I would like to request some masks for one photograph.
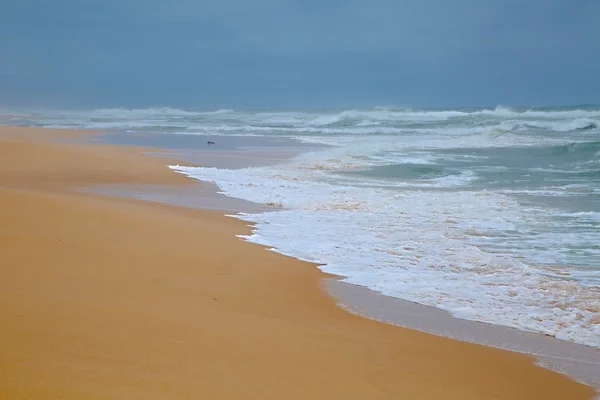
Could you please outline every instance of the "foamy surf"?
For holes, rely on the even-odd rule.
[[[226,195],[266,204],[280,204],[284,210],[262,214],[242,214],[239,218],[256,223],[255,231],[247,240],[271,247],[284,254],[319,264],[324,271],[344,277],[346,282],[364,286],[383,294],[437,307],[449,311],[456,317],[508,326],[600,348],[600,291],[571,279],[570,273],[566,272],[557,279],[550,268],[528,263],[516,254],[485,251],[476,246],[502,232],[516,230],[528,216],[515,200],[498,194],[463,191],[422,191],[396,192],[385,189],[363,188],[315,182],[314,175],[302,175],[292,168],[228,170],[178,167],[174,169],[197,179],[216,183]],[[485,216],[474,220],[474,215]]]
[[[239,217],[257,224],[248,240],[270,246],[285,254],[320,264],[324,270],[345,277],[346,281],[369,288],[383,294],[441,308],[458,317],[521,329],[600,348],[600,219],[600,141],[600,107],[455,109],[434,110],[382,107],[369,109],[305,111],[254,111],[232,110],[201,111],[160,108],[138,110],[108,109],[89,111],[9,111],[0,113],[4,123],[26,125],[184,135],[206,135],[212,137],[249,137],[286,138],[333,147],[302,155],[292,161],[273,166],[235,169],[197,168],[175,168],[191,177],[216,183],[227,196],[280,207],[278,211],[261,214],[244,214]]]

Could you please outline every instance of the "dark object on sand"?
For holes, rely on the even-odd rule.
[[[213,145],[216,143],[212,141],[207,141],[207,144],[209,145]]]

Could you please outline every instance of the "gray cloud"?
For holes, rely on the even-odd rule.
[[[397,104],[423,106],[518,104],[555,104],[600,102],[598,91],[600,62],[597,39],[600,35],[600,3],[593,0],[493,0],[381,0],[375,1],[207,0],[133,0],[77,1],[5,0],[0,6],[0,71],[11,71],[0,75],[0,102],[44,100],[60,103],[126,105],[140,106],[175,103],[182,106],[240,106]]]

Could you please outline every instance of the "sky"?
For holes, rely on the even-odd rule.
[[[600,103],[600,0],[193,0],[1,0],[0,5],[0,105],[26,105],[66,107],[138,107],[165,106],[195,108],[367,107],[372,106],[442,107],[509,105],[538,106]]]

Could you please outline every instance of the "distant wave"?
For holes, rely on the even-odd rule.
[[[212,116],[236,114],[240,116],[252,115],[267,120],[275,118],[282,122],[302,122],[314,126],[328,126],[345,122],[370,121],[376,122],[385,121],[420,121],[424,122],[433,121],[443,121],[452,119],[473,117],[512,118],[570,119],[583,118],[600,118],[600,108],[572,109],[518,109],[502,106],[498,106],[492,109],[476,109],[470,110],[456,109],[436,110],[403,108],[399,109],[389,108],[354,109],[343,110],[336,112],[316,112],[308,111],[303,113],[282,111],[258,112],[248,112],[243,110],[221,109],[210,111],[196,111],[165,107],[141,109],[113,108],[96,109],[85,114],[89,116],[111,118],[176,117]],[[290,120],[281,119],[282,116],[291,116]]]
[[[329,125],[339,123],[345,121],[362,120],[381,121],[405,121],[422,122],[445,121],[456,119],[461,119],[479,117],[486,117],[504,119],[512,118],[513,119],[529,119],[538,118],[551,120],[555,120],[581,118],[600,118],[600,108],[596,109],[547,110],[537,110],[533,109],[525,110],[517,110],[509,107],[499,106],[493,109],[485,109],[468,111],[460,110],[440,110],[396,109],[380,108],[364,110],[348,110],[318,118],[311,122],[315,125]],[[590,126],[595,123],[591,122],[586,125]]]
[[[559,132],[582,131],[592,130],[598,128],[598,124],[597,122],[587,118],[577,118],[577,119],[565,121],[532,121],[522,124],[526,127],[531,128],[541,128]]]
[[[556,148],[557,153],[570,154],[578,154],[584,156],[596,157],[596,153],[600,151],[600,141],[593,142],[571,143]]]
[[[556,119],[579,118],[596,118],[600,117],[600,107],[595,109],[569,109],[541,110],[537,109],[517,110],[509,107],[499,106],[492,110],[475,111],[471,114],[478,115],[485,115],[501,117],[516,117],[539,118]]]
[[[231,134],[301,136],[339,136],[343,135],[392,136],[401,136],[417,134],[454,135],[458,137],[483,134],[489,137],[507,139],[512,136],[507,134],[532,136],[537,134],[579,132],[583,135],[600,131],[600,108],[562,109],[521,109],[500,106],[490,109],[458,109],[436,110],[381,107],[362,109],[308,111],[250,111],[226,109],[198,111],[165,107],[141,109],[113,108],[104,108],[91,111],[33,111],[16,113],[11,112],[11,120],[24,125],[28,123],[56,127],[80,129],[122,130],[199,134]]]
[[[581,131],[597,129],[598,128],[598,124],[596,123],[590,123],[582,127],[575,129]]]
[[[213,111],[205,111],[205,112],[185,110],[167,107],[162,107],[158,108],[137,109],[117,108],[113,108],[97,109],[92,111],[91,115],[112,118],[133,118],[154,117],[158,116],[163,117],[172,117],[174,116],[189,117],[205,115],[221,115],[235,112],[234,110],[226,109],[221,109]]]

